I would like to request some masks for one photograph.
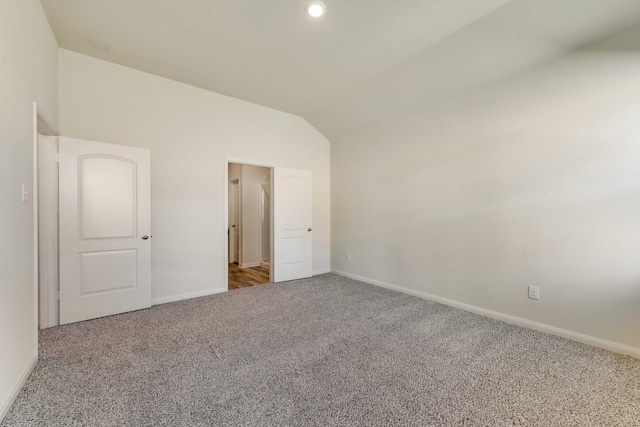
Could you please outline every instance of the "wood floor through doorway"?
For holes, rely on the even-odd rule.
[[[262,267],[240,268],[236,263],[230,263],[228,270],[228,289],[231,290],[249,287],[270,282],[269,269]]]

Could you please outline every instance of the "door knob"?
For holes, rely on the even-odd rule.
[[[308,232],[311,232],[312,230],[312,228],[308,228]]]
[[[148,240],[149,238],[149,236],[147,235],[143,235],[142,238],[144,240]]]

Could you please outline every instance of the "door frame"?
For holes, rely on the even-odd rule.
[[[57,172],[55,183],[50,181],[48,186],[41,186],[39,181],[42,167],[46,161],[50,169],[57,171],[57,139],[59,133],[50,120],[38,109],[38,105],[34,101],[33,106],[33,182],[31,199],[33,203],[34,217],[34,312],[36,329],[35,333],[36,349],[38,344],[38,330],[59,325],[58,310],[58,291],[59,287],[57,269],[58,260],[57,245],[58,236],[57,181]],[[46,157],[40,159],[40,152],[39,135],[56,137]],[[39,201],[41,193],[48,199],[55,198],[55,206],[43,206],[45,212],[41,216],[41,207]],[[47,235],[41,235],[40,224],[48,231]]]
[[[39,328],[43,329],[59,325],[59,302],[58,298],[59,286],[59,261],[58,246],[59,242],[58,205],[58,146],[59,142],[57,136],[39,134],[39,154],[38,210],[39,216],[38,220],[39,268]]]
[[[275,165],[273,164],[257,161],[224,156],[224,163],[223,186],[224,196],[223,235],[223,251],[225,255],[223,261],[223,277],[224,291],[228,291],[229,247],[227,237],[228,233],[229,197],[229,165],[230,163],[261,167],[270,169],[270,180],[273,183]],[[273,229],[275,216],[276,214],[273,209],[274,205],[274,199],[273,194],[276,191],[272,183],[271,212],[272,212],[271,219],[272,228],[271,237],[271,247],[272,255],[271,264],[269,272],[270,282],[273,282],[274,274],[273,250],[274,248]]]
[[[270,251],[269,255],[269,262],[265,262],[263,259],[263,231],[265,199],[265,186],[268,186],[270,190],[272,185],[271,180],[268,182],[264,182],[259,184],[260,203],[260,218],[261,220],[259,224],[260,250],[260,265],[264,267],[266,263],[271,270],[271,261],[272,255]],[[273,228],[270,228],[269,235],[270,240],[269,244],[270,248],[273,240]],[[272,196],[270,196],[269,201],[269,206],[271,209]],[[270,220],[273,216],[273,213],[270,209]]]
[[[234,201],[235,207],[237,211],[238,219],[238,223],[235,227],[240,228],[240,231],[235,230],[231,231],[228,227],[229,246],[229,250],[233,246],[234,252],[238,251],[238,256],[237,263],[238,265],[242,264],[240,259],[242,252],[241,246],[242,240],[242,228],[241,224],[242,218],[241,211],[242,213],[241,204],[242,195],[241,192],[241,176],[240,178],[229,181],[229,190],[231,190],[233,186],[237,185],[238,189],[237,200]],[[235,243],[231,246],[231,241],[234,241],[236,232],[238,233],[238,239],[237,246]],[[229,251],[229,261],[231,262],[232,253]],[[231,202],[231,197],[229,199]]]

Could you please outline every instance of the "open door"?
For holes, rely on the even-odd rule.
[[[151,252],[150,227],[150,151],[146,149],[69,138],[59,137],[59,148],[60,305],[60,324],[64,324],[151,307],[151,271],[150,256]]]
[[[272,263],[275,267],[273,282],[279,282],[311,277],[312,273],[312,190],[311,171],[280,168],[275,168],[273,192],[274,204],[274,258]]]

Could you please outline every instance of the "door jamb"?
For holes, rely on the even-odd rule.
[[[227,237],[228,225],[229,193],[229,163],[268,168],[270,169],[271,181],[273,183],[275,165],[263,162],[229,157],[224,157],[224,166],[223,187],[224,195],[223,236]],[[228,291],[229,246],[226,238],[223,238],[223,249],[224,255],[223,277],[224,291]],[[273,205],[275,188],[272,183],[271,211],[272,213],[271,221],[272,225],[271,240],[271,247],[272,255],[271,266],[269,272],[270,278],[270,282],[273,282],[275,265],[273,253],[273,226],[276,213],[273,209]]]
[[[241,266],[242,244],[242,209],[241,205],[242,197],[241,191],[242,187],[242,177],[229,181],[229,185],[228,188],[231,189],[234,185],[238,184],[238,200],[235,201],[237,212],[239,218],[238,222],[235,226],[240,228],[238,235],[239,238],[237,244],[237,248],[234,244],[234,251],[238,250],[237,251],[239,255],[237,260],[237,264]],[[231,231],[227,228],[229,230],[228,237],[231,238]],[[233,234],[237,233],[234,229]],[[231,257],[231,253],[229,253],[229,257]]]
[[[271,179],[267,182],[263,182],[259,184],[260,204],[260,216],[261,220],[259,225],[260,247],[260,265],[263,266],[266,264],[263,260],[263,251],[262,253],[263,245],[263,233],[264,207],[265,205],[264,200],[266,192],[265,191],[265,185],[268,184],[270,191],[272,186]],[[274,229],[270,228],[269,237],[270,243],[270,247],[273,234],[273,230]],[[270,271],[271,269],[271,261],[272,255],[270,251],[270,258],[268,263]],[[271,209],[271,202],[272,198],[270,195],[269,203]],[[273,216],[270,210],[270,218]]]
[[[40,222],[39,201],[40,190],[39,183],[40,169],[39,146],[39,134],[57,137],[59,133],[48,118],[42,112],[38,111],[38,107],[37,102],[33,102],[33,189],[31,197],[33,205],[34,229],[34,312],[36,329],[35,334],[36,348],[38,348],[38,330],[43,326],[47,327],[56,326],[57,323],[52,324],[50,314],[48,319],[40,319],[40,305],[44,303],[49,306],[53,300],[55,305],[58,301],[56,293],[51,294],[47,292],[43,294],[40,284],[40,275],[41,271],[40,266],[41,260],[39,255],[41,247],[40,233],[39,226]],[[43,220],[51,222],[57,231],[57,219],[53,218],[46,218]],[[53,262],[50,256],[44,256],[49,258],[43,262]],[[46,247],[45,249],[45,255],[49,255]],[[55,281],[57,284],[57,277]]]

